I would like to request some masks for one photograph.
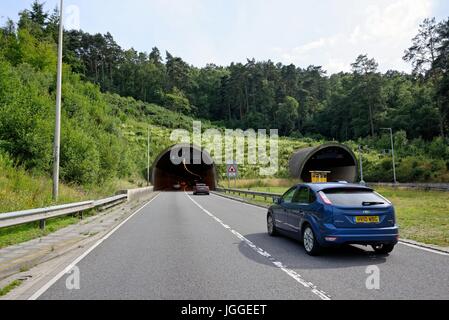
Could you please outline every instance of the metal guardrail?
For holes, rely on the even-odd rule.
[[[44,230],[46,218],[47,219],[64,216],[77,213],[80,213],[82,218],[82,212],[97,208],[102,209],[106,209],[128,200],[128,194],[122,194],[108,198],[95,201],[88,201],[64,205],[60,205],[46,208],[35,209],[8,213],[0,214],[0,228],[10,227],[38,221],[40,222],[40,228]]]
[[[388,187],[401,188],[412,189],[429,190],[442,191],[449,191],[449,184],[439,183],[431,184],[433,183],[396,183],[398,184],[390,183],[367,183],[368,186],[375,187],[383,187],[381,186]],[[282,197],[282,194],[262,192],[241,189],[237,189],[217,188],[216,191],[221,192],[226,194],[227,193],[241,196],[242,195],[248,195],[254,198],[258,196],[263,198],[266,200],[270,198]]]
[[[216,191],[226,193],[237,195],[249,195],[253,197],[254,198],[258,196],[263,198],[266,200],[269,198],[277,198],[282,196],[282,194],[263,192],[254,191],[239,189],[233,189],[217,188]]]
[[[445,183],[396,183],[398,184],[390,183],[367,183],[368,186],[379,187],[387,187],[400,188],[413,189],[426,190],[445,191],[449,191],[449,184]]]

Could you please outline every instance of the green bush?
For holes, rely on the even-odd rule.
[[[82,131],[69,128],[65,130],[65,133],[61,141],[61,176],[63,180],[83,184],[91,184],[99,181],[100,165],[100,155],[94,140]]]

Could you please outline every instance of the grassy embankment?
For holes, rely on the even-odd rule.
[[[48,177],[31,175],[30,173],[19,167],[14,166],[8,157],[0,154],[0,213],[44,207],[57,204],[61,204],[96,199],[112,195],[118,190],[135,187],[131,182],[125,181],[115,181],[96,187],[86,187],[72,186],[61,184],[59,201],[56,204],[52,199],[52,180]],[[45,230],[40,230],[37,223],[32,223],[20,226],[0,229],[0,248],[19,243],[44,236],[79,221],[76,217],[68,216],[63,218],[49,219]]]
[[[397,214],[398,222],[401,228],[401,237],[425,243],[449,247],[449,192],[431,191],[411,190],[388,188],[377,188],[376,190],[392,201],[395,206]],[[295,182],[291,180],[285,180],[279,179],[272,182],[271,184],[269,180],[244,180],[237,183],[237,188],[282,194]],[[252,199],[252,196],[249,200],[264,204],[271,204],[271,199],[265,200],[261,198]],[[222,186],[226,184],[223,180]]]

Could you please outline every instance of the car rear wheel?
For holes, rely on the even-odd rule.
[[[303,231],[302,239],[303,239],[304,248],[307,254],[311,256],[316,256],[320,254],[321,250],[321,248],[319,244],[311,227],[310,226],[306,226]]]
[[[278,233],[275,225],[275,221],[272,215],[273,214],[269,214],[267,218],[267,224],[268,234],[273,237],[278,235]]]
[[[391,244],[384,244],[380,245],[374,245],[372,246],[374,250],[377,254],[387,254],[391,253],[394,249],[395,245]]]

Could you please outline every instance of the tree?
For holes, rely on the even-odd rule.
[[[412,41],[413,45],[407,50],[403,59],[412,64],[414,73],[420,76],[429,76],[435,89],[438,90],[439,83],[441,79],[439,70],[436,66],[436,62],[438,57],[438,52],[440,49],[442,39],[439,35],[441,30],[436,22],[435,18],[430,19],[425,19],[420,26],[418,33]],[[437,92],[435,92],[436,102],[439,112],[439,119],[440,135],[445,136],[445,124],[444,107],[440,97]]]
[[[51,15],[49,15],[45,23],[46,27],[46,33],[48,33],[49,37],[51,37],[56,44],[58,42],[59,28],[60,12],[58,7],[55,7]]]
[[[32,21],[40,26],[44,27],[46,25],[46,21],[48,17],[48,13],[46,13],[44,9],[44,4],[46,3],[40,3],[39,1],[35,0],[32,5],[31,10],[29,14],[31,21]]]
[[[381,94],[381,82],[379,74],[377,72],[378,64],[374,59],[370,59],[365,55],[359,55],[355,62],[351,64],[354,77],[354,86],[353,88],[354,104],[363,103],[367,105],[369,116],[369,120],[371,136],[375,137],[375,120],[376,112],[382,107]],[[355,112],[359,119],[364,117],[357,111],[360,110],[364,107],[360,105],[355,109],[359,109]]]
[[[153,64],[160,65],[162,64],[162,57],[158,48],[157,47],[153,47],[151,52],[149,56],[149,59]]]
[[[412,45],[409,49],[405,51],[404,60],[411,63],[413,67],[413,71],[415,74],[426,75],[432,68],[435,62],[437,56],[438,40],[437,24],[435,18],[430,19],[428,18],[423,21],[420,25],[418,33],[412,40]]]
[[[190,69],[188,64],[184,62],[181,58],[177,57],[173,57],[167,50],[166,55],[166,68],[168,84],[167,90],[170,91],[175,87],[185,92],[189,90],[190,83],[189,74]]]
[[[44,9],[44,3],[40,3],[40,2],[36,0],[32,3],[31,10],[25,10],[19,13],[20,18],[19,19],[19,29],[26,29],[35,37],[39,40],[43,39],[47,36],[45,32],[46,22],[47,24],[48,13]]]
[[[449,19],[439,24],[438,31],[438,40],[439,46],[437,50],[438,56],[435,61],[434,68],[438,70],[441,75],[437,90],[437,94],[439,98],[441,116],[443,123],[441,124],[443,133],[442,136],[449,130],[448,125],[449,127]]]
[[[191,103],[196,106],[197,116],[201,117],[205,117],[209,119],[221,120],[224,115],[223,114],[220,109],[221,99],[220,91],[222,88],[222,78],[228,75],[226,68],[220,67],[209,63],[205,68],[195,69],[191,72],[192,83],[196,85],[189,91]]]
[[[351,64],[352,70],[354,74],[362,76],[372,74],[376,72],[377,72],[378,64],[375,60],[376,59],[369,59],[367,55],[359,55],[354,63]]]
[[[174,87],[172,92],[165,95],[165,104],[167,108],[175,112],[180,113],[187,113],[191,111],[191,107],[189,101],[184,95],[182,91],[175,87]]]
[[[287,135],[291,134],[295,128],[296,120],[298,117],[299,102],[295,98],[287,96],[284,101],[284,102],[279,104],[277,113],[276,114],[276,121],[280,134]]]

